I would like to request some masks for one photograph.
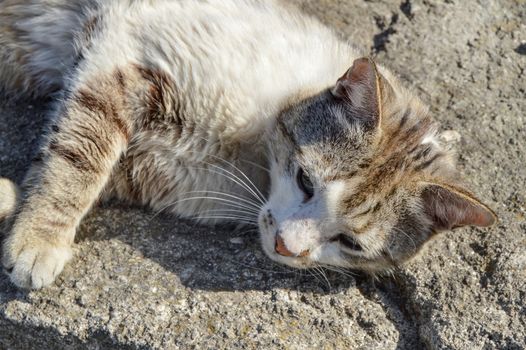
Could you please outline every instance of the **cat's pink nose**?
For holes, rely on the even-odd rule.
[[[284,240],[282,239],[280,235],[276,235],[275,246],[275,251],[279,254],[283,256],[291,257],[296,255],[289,251],[285,244]],[[301,257],[305,257],[309,254],[309,250],[304,250],[297,256]]]
[[[276,237],[275,244],[275,251],[279,254],[283,256],[293,256],[294,254],[288,250],[283,239],[282,240],[281,236],[277,235]]]

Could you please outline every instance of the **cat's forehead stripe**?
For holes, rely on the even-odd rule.
[[[300,151],[300,148],[295,137],[293,132],[290,130],[284,121],[283,118],[278,118],[277,124],[279,129],[286,138],[293,144],[294,148],[296,151]]]
[[[367,162],[361,162],[356,174],[364,178],[353,195],[343,199],[344,210],[348,211],[361,205],[373,196],[378,196],[382,198],[388,198],[393,196],[399,188],[410,185],[416,177],[423,176],[421,172],[425,171],[445,155],[435,143],[422,143],[423,139],[427,137],[434,129],[433,124],[429,118],[422,115],[418,121],[412,123],[408,120],[411,112],[407,110],[399,113],[401,117],[397,127],[385,130],[374,154]]]

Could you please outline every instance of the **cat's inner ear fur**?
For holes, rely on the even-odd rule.
[[[439,184],[425,183],[421,193],[421,197],[424,211],[429,217],[433,223],[433,227],[435,231],[441,231],[469,225],[483,227],[490,226],[496,222],[497,218],[494,212],[465,190],[450,186]]]
[[[382,111],[382,107],[389,98],[389,94],[391,94],[392,90],[388,82],[379,73],[373,60],[369,58],[364,57],[355,60],[351,68],[347,70],[344,75],[340,77],[331,91],[334,96],[347,103],[359,117],[377,126],[381,125]]]

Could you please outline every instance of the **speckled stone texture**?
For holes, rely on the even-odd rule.
[[[428,104],[450,139],[456,140],[461,168],[474,190],[496,210],[501,221],[491,230],[464,229],[443,235],[430,244],[421,257],[393,276],[374,280],[362,275],[343,275],[329,270],[326,277],[293,271],[269,262],[261,251],[256,233],[239,230],[233,227],[209,228],[114,203],[95,209],[83,223],[79,233],[76,257],[50,289],[28,293],[14,289],[3,275],[0,279],[0,348],[13,349],[132,349],[215,348],[236,349],[522,349],[526,347],[526,132],[525,127],[526,95],[526,0],[410,0],[396,1],[294,0],[295,6],[316,16],[399,74]],[[20,181],[39,138],[46,101],[15,100],[0,96],[0,175]]]

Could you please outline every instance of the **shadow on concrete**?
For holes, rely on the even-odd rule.
[[[28,324],[6,322],[2,322],[2,336],[0,336],[0,348],[12,350],[43,349],[84,350],[85,349],[120,349],[124,350],[149,349],[149,347],[141,347],[131,344],[126,344],[121,342],[108,332],[106,331],[97,330],[89,334],[86,339],[82,339],[76,336],[68,334],[65,335],[53,328],[47,327],[40,327]]]

